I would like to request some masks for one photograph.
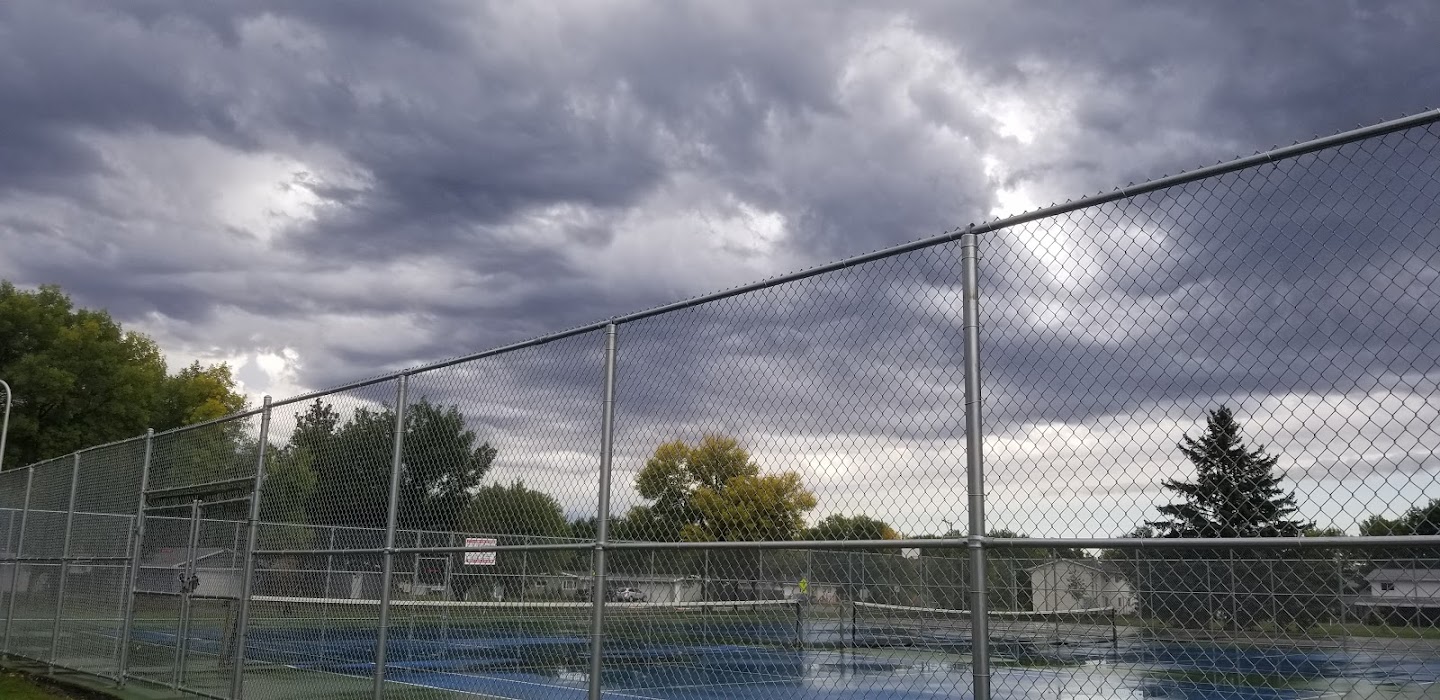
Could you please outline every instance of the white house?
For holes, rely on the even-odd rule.
[[[1440,569],[1387,567],[1373,570],[1365,578],[1368,588],[1366,594],[1355,601],[1354,605],[1363,613],[1368,613],[1392,624],[1401,624],[1413,621],[1435,621],[1440,618]]]
[[[241,556],[230,548],[197,548],[192,557],[188,548],[165,548],[157,550],[142,560],[137,585],[140,592],[168,594],[178,594],[181,590],[185,573],[193,561],[196,588],[191,592],[197,596],[237,598],[241,595],[243,573]]]
[[[1365,577],[1370,589],[1369,596],[1376,599],[1386,599],[1398,602],[1425,602],[1440,603],[1440,569],[1422,568],[1409,569],[1395,568],[1378,568]]]
[[[621,588],[632,588],[643,594],[646,602],[657,603],[685,603],[702,601],[702,582],[698,577],[669,575],[642,575],[619,573],[609,573],[606,578],[606,585],[611,594]],[[581,598],[588,598],[591,578],[589,574],[564,574],[577,582],[573,588]]]
[[[1057,559],[1028,569],[1032,589],[1031,606],[1032,611],[1070,611],[1109,608],[1120,614],[1131,614],[1137,609],[1133,587],[1119,569],[1106,563],[1079,559]]]

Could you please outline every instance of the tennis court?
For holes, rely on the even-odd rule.
[[[782,600],[678,604],[617,603],[608,605],[603,683],[606,697],[666,700],[725,698],[875,698],[881,700],[966,697],[970,692],[969,640],[964,612],[874,604],[833,611]],[[1103,615],[1089,613],[1060,619],[998,615],[991,627],[1007,629],[992,639],[994,696],[1012,698],[1072,697],[1249,699],[1341,697],[1440,698],[1440,660],[1409,655],[1388,656],[1337,651],[1166,643],[1112,635]],[[411,687],[416,698],[459,694],[530,700],[584,698],[588,679],[590,606],[585,602],[531,603],[395,601],[389,631],[388,680]],[[281,697],[333,698],[354,696],[374,674],[376,601],[258,596],[255,602],[261,623],[250,632],[247,655],[253,672]],[[197,626],[189,631],[188,647],[197,656],[219,658],[224,651],[223,625]],[[137,630],[136,643],[162,648],[175,645],[174,631]],[[1050,636],[1057,627],[1065,638]]]

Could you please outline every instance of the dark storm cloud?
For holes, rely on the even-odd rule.
[[[1431,48],[1440,13],[1431,3],[1106,3],[853,5],[774,9],[769,4],[578,4],[558,10],[503,3],[28,3],[0,5],[0,273],[24,284],[60,282],[84,304],[108,306],[122,321],[159,324],[175,343],[239,354],[296,346],[304,385],[318,387],[612,316],[757,275],[882,247],[988,218],[1011,189],[1040,204],[1422,109],[1440,92],[1440,59]],[[1102,422],[1122,413],[1195,415],[1216,397],[1340,392],[1388,377],[1435,371],[1435,192],[1434,135],[1417,132],[997,233],[986,240],[986,374],[993,432],[1010,436],[1043,421]],[[800,453],[825,449],[867,453],[870,467],[931,491],[954,471],[962,401],[957,246],[949,245],[622,327],[621,468],[632,468],[657,441],[716,429],[741,434],[853,499],[855,486]],[[572,479],[595,435],[586,416],[598,387],[593,333],[559,351],[552,345],[431,376],[425,394],[462,405],[479,430],[505,438],[512,469],[539,469],[557,453]],[[210,211],[261,166],[309,203],[266,232]],[[745,207],[781,222],[775,240],[752,244]]]

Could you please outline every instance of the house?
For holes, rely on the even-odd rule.
[[[143,593],[180,594],[186,574],[193,564],[195,579],[192,595],[208,597],[237,598],[242,594],[243,560],[240,554],[229,548],[199,548],[192,550],[183,548],[160,548],[142,559],[137,584],[138,591]]]
[[[1136,611],[1136,598],[1131,584],[1119,568],[1108,563],[1082,559],[1057,559],[1028,569],[1032,592],[1030,608],[1034,611],[1071,611],[1110,608],[1121,614],[1130,614]]]
[[[694,576],[660,575],[643,575],[620,573],[607,573],[606,578],[606,587],[611,593],[621,588],[633,588],[642,593],[646,602],[655,603],[685,603],[702,601],[703,588],[701,579]],[[572,576],[576,582],[574,589],[580,598],[588,598],[591,585],[589,573],[585,574],[565,574],[566,578]]]
[[[1393,566],[1375,569],[1364,577],[1367,588],[1366,593],[1355,600],[1354,605],[1361,617],[1371,619],[1378,623],[1391,624],[1432,623],[1440,621],[1440,569],[1419,567],[1405,568]]]

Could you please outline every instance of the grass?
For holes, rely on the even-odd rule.
[[[0,696],[8,700],[53,700],[72,697],[57,690],[37,683],[25,676],[17,673],[6,671],[0,671]]]
[[[1423,626],[1402,626],[1374,625],[1355,622],[1351,623],[1320,623],[1309,631],[1314,636],[1347,636],[1359,638],[1394,639],[1417,639],[1440,640],[1440,628]]]

